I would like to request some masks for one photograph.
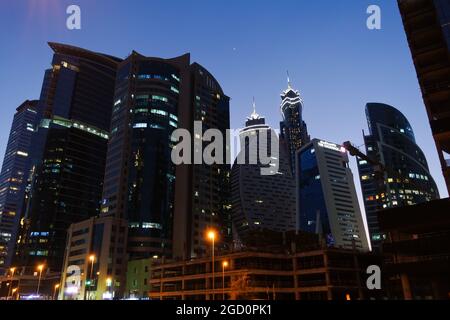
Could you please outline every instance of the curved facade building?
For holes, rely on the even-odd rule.
[[[377,248],[384,236],[380,233],[377,216],[377,211],[394,207],[412,205],[440,198],[439,197],[438,189],[430,173],[425,155],[416,143],[413,131],[409,122],[401,112],[389,105],[378,103],[367,103],[366,108],[366,113],[370,135],[364,135],[367,155],[371,158],[380,162],[386,169],[379,171],[364,160],[358,159],[358,164],[370,236],[373,248]]]
[[[240,131],[241,151],[233,166],[231,175],[232,191],[232,202],[233,224],[241,242],[245,243],[248,232],[253,230],[264,229],[281,232],[295,230],[295,183],[289,165],[289,156],[286,145],[280,140],[278,158],[279,156],[278,171],[268,175],[261,175],[261,169],[268,166],[261,163],[258,152],[262,139],[267,139],[267,154],[272,156],[271,139],[278,138],[272,128],[265,124],[265,119],[257,114],[255,110],[246,121],[245,128]],[[257,163],[253,164],[252,159],[257,159]],[[251,139],[256,139],[255,143],[251,143]]]
[[[128,250],[132,258],[153,256],[170,255],[172,243],[172,231],[175,189],[175,166],[171,161],[171,152],[173,145],[171,134],[178,126],[178,122],[180,99],[180,81],[189,66],[189,55],[167,60],[147,57],[134,52],[118,67],[111,127],[111,137],[109,142],[102,212],[126,219],[129,223]]]

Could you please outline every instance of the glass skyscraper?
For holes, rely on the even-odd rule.
[[[210,128],[219,129],[224,137],[229,125],[229,100],[214,77],[203,67],[196,63],[191,64],[189,53],[172,59],[150,58],[134,52],[118,66],[111,129],[111,138],[109,144],[103,198],[102,213],[126,219],[129,223],[128,250],[131,258],[158,257],[188,257],[204,254],[207,248],[204,238],[205,229],[214,227],[221,231],[222,240],[226,240],[232,228],[228,227],[229,197],[229,164],[182,164],[176,167],[171,158],[172,151],[178,141],[172,139],[172,133],[178,128],[188,129],[194,141],[201,141],[201,137],[194,136],[194,121],[200,121],[203,132]],[[224,145],[224,155],[228,152]]]
[[[411,51],[428,116],[431,128],[436,145],[447,187],[450,193],[450,2],[446,0],[398,0],[398,3],[409,45]]]
[[[71,224],[99,214],[104,176],[107,145],[112,111],[115,79],[117,65],[121,60],[110,56],[63,44],[48,43],[54,52],[51,69],[46,70],[39,102],[40,122],[34,135],[31,155],[32,163],[32,175],[29,186],[18,247],[16,264],[22,266],[34,266],[38,263],[45,263],[47,269],[58,272],[62,270],[67,230]]]
[[[303,119],[303,101],[298,90],[294,90],[291,86],[290,80],[288,78],[288,88],[282,92],[281,97],[282,100],[280,108],[283,119],[280,123],[280,139],[285,140],[286,144],[287,144],[290,156],[289,158],[291,166],[291,170],[295,172],[295,166],[296,152],[303,146],[309,142],[310,138],[307,131],[307,126]]]
[[[348,165],[348,157],[346,151],[342,146],[322,140],[314,139],[297,153],[296,173],[297,189],[297,228],[302,231],[320,234],[324,242],[330,247],[338,247],[366,251],[370,250],[358,201],[352,173]]]
[[[380,163],[384,168],[376,168],[365,160],[358,159],[358,165],[367,219],[373,249],[378,248],[383,237],[378,226],[377,212],[386,208],[411,205],[439,198],[438,190],[429,170],[425,156],[421,149],[416,145],[414,134],[411,125],[402,113],[393,107],[385,104],[377,103],[367,103],[366,112],[369,130],[369,134],[364,136],[366,151],[368,157]]]
[[[29,101],[28,99],[17,108],[13,120],[0,176],[0,270],[9,267],[13,258],[18,228],[19,228],[20,216],[22,210],[26,185],[30,168],[31,140],[38,119],[37,112],[37,100]]]

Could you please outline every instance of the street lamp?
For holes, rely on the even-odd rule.
[[[53,299],[54,300],[56,300],[56,293],[58,289],[60,286],[60,284],[55,284],[54,288]]]
[[[42,264],[37,267],[37,268],[39,272],[39,277],[37,289],[36,295],[39,296],[39,292],[41,279],[43,268],[44,270],[44,265]]]
[[[16,288],[12,289],[12,296],[14,296],[18,289],[19,288]],[[17,298],[14,300],[19,300]]]
[[[112,278],[110,277],[109,276],[106,280],[107,291],[111,298],[112,300],[113,293],[111,292],[112,290],[111,291],[112,287]]]
[[[215,248],[215,241],[217,237],[217,232],[213,229],[211,229],[207,231],[207,237],[212,243],[212,283],[213,301],[215,297],[214,291],[215,289],[215,270],[214,266],[215,262],[215,256],[214,258],[215,251],[214,246]]]
[[[10,295],[10,291],[12,290],[13,279],[16,268],[15,267],[11,267],[13,268],[10,268],[11,276],[10,286],[9,287],[7,297],[7,301]]]
[[[229,266],[228,261],[223,261],[222,264],[222,281],[223,287],[222,285],[223,300],[225,300],[225,268]]]
[[[95,258],[96,258],[94,254],[91,254],[88,258],[91,263],[90,273],[89,282],[89,286],[92,287],[93,277],[93,273]],[[85,299],[86,301],[87,293],[87,282],[86,280],[85,287]]]

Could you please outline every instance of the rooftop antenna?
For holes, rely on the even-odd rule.
[[[287,75],[287,78],[288,88],[291,88],[291,83],[290,79],[289,70],[286,71]]]

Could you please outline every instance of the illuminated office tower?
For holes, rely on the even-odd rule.
[[[322,140],[314,139],[297,153],[296,173],[298,202],[297,200],[297,221],[299,230],[320,234],[329,247],[338,247],[368,251],[369,246],[357,197],[352,173],[349,167],[347,152],[342,146]]]
[[[307,126],[303,119],[303,101],[298,90],[292,89],[290,81],[288,77],[288,88],[281,93],[282,102],[280,107],[283,119],[280,123],[280,139],[285,140],[290,156],[291,171],[295,172],[295,163],[296,153],[303,146],[309,142],[310,138],[307,131]]]
[[[0,176],[0,269],[8,268],[11,264],[15,246],[22,208],[27,179],[30,168],[30,154],[31,140],[37,120],[37,100],[31,101],[27,100],[18,107],[14,116]]]
[[[209,227],[214,227],[220,230],[224,229],[222,221],[226,207],[229,170],[228,165],[184,164],[177,166],[171,160],[172,149],[179,142],[171,137],[176,128],[185,128],[194,136],[194,121],[202,121],[203,130],[210,128],[220,129],[225,137],[225,131],[229,126],[229,98],[224,95],[218,83],[207,70],[195,63],[191,65],[189,53],[172,59],[150,58],[134,52],[119,65],[115,94],[104,187],[102,213],[126,219],[129,223],[128,242],[128,251],[132,259],[165,256],[188,257],[200,254],[206,251],[204,236],[205,230]]]
[[[364,136],[365,147],[367,156],[372,159],[381,163],[385,167],[381,172],[365,160],[358,159],[358,166],[368,226],[373,250],[378,248],[384,236],[380,231],[378,223],[377,212],[384,209],[394,207],[412,205],[440,198],[439,197],[438,189],[430,173],[425,155],[416,143],[413,131],[409,122],[401,112],[389,105],[378,103],[367,103],[366,108],[366,115],[370,134]]]
[[[110,56],[63,44],[49,43],[54,53],[51,68],[46,70],[39,102],[41,119],[34,136],[31,155],[33,170],[24,212],[23,223],[17,253],[17,265],[34,267],[38,263],[45,263],[47,269],[58,272],[62,270],[67,230],[71,224],[98,215],[100,210],[107,147],[113,102],[114,88],[117,64],[121,60]]]
[[[273,129],[265,123],[265,118],[256,113],[255,104],[253,113],[248,117],[244,127],[240,132],[241,151],[233,166],[231,175],[232,189],[232,201],[233,223],[241,243],[245,244],[247,237],[255,230],[268,230],[282,232],[295,230],[295,181],[291,173],[287,147],[281,139],[279,146],[279,150],[276,157],[278,161],[278,168],[272,167],[268,164],[262,163],[260,156],[262,151],[263,156],[275,157],[271,148],[271,139],[279,139]],[[262,174],[262,169],[275,169],[271,174]],[[261,146],[263,139],[267,141],[267,149]],[[256,161],[251,162],[252,156]]]

